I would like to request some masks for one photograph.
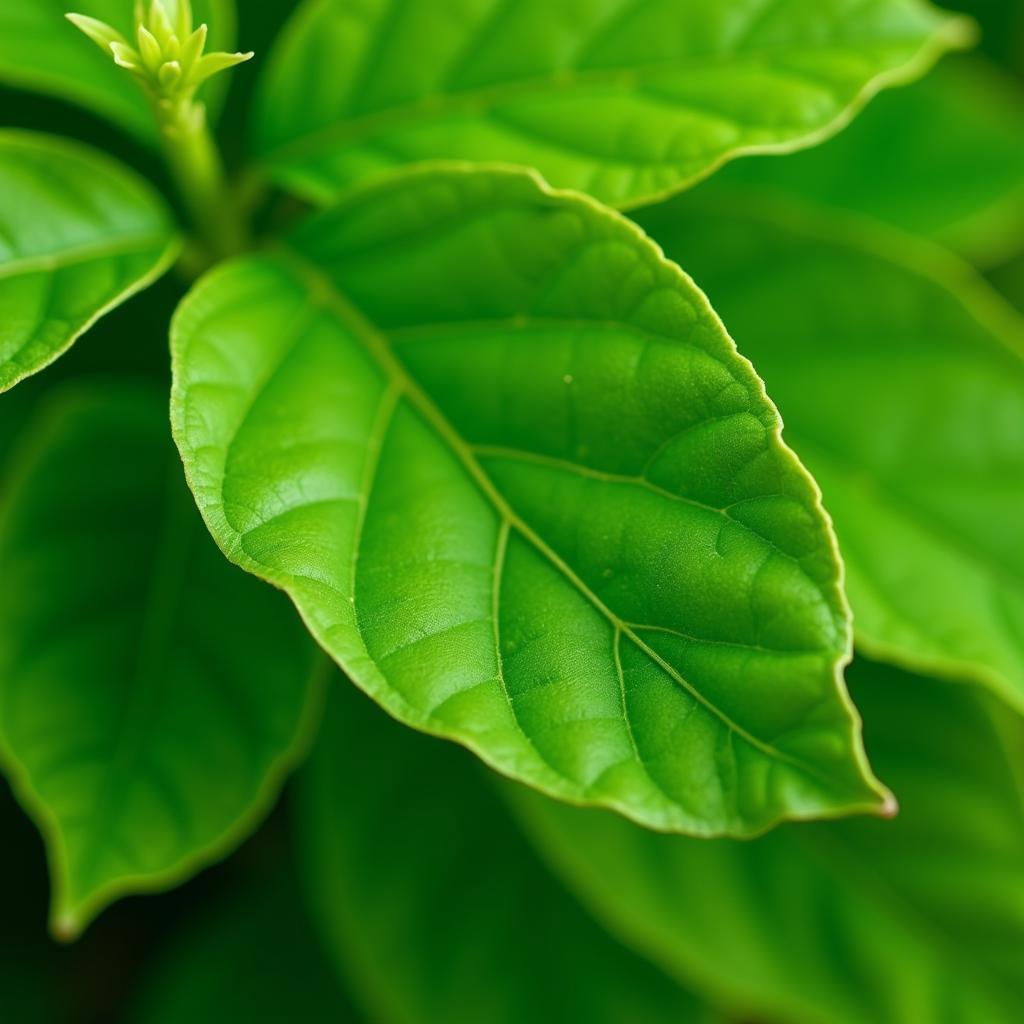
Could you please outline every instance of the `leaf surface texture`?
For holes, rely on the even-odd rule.
[[[379,186],[307,224],[276,254],[245,258],[213,272],[188,296],[174,323],[174,430],[199,507],[228,557],[290,593],[314,635],[359,685],[405,723],[460,740],[500,770],[568,799],[606,804],[654,826],[703,833],[750,833],[784,818],[879,808],[885,799],[863,764],[855,723],[837,672],[850,639],[832,539],[811,480],[779,441],[776,412],[702,296],[629,222],[581,197],[552,193],[530,176],[514,172],[434,171]]]
[[[644,214],[645,225],[676,259],[683,260],[725,316],[738,341],[764,375],[786,422],[785,436],[814,472],[836,525],[846,569],[846,586],[854,611],[858,641],[868,652],[922,671],[974,677],[1024,708],[1024,487],[1024,325],[969,269],[936,253],[853,224],[829,226],[818,214],[736,193],[713,205],[679,203]]]

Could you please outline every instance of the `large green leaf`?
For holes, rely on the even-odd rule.
[[[4,0],[0,5],[0,81],[20,87],[52,94],[103,115],[145,141],[155,144],[159,137],[147,99],[125,71],[121,69],[65,19],[65,12],[72,11],[96,18],[130,35],[133,5],[131,0]],[[210,29],[210,48],[214,50],[231,50],[235,31],[234,0],[192,0],[196,23],[208,22]],[[219,86],[215,82],[212,94],[216,97]]]
[[[977,260],[991,262],[1024,247],[1024,95],[1018,82],[979,59],[964,57],[944,63],[921,82],[882,94],[851,126],[826,144],[782,160],[763,158],[736,162],[703,188],[710,190],[740,186],[765,188],[868,215],[911,232],[928,236]]]
[[[302,778],[300,821],[310,902],[332,955],[377,1024],[521,1024],[526,1021],[601,1024],[683,1024],[705,1018],[694,999],[602,931],[540,864],[479,769],[460,751],[398,727],[351,687],[334,687],[320,740]]]
[[[694,273],[766,379],[786,422],[785,436],[816,474],[839,534],[859,642],[868,652],[926,672],[971,676],[988,683],[1020,708],[1024,703],[1024,326],[967,268],[937,252],[843,221],[830,225],[819,216],[737,194],[714,204],[677,202],[643,215],[649,230]]]
[[[190,501],[166,433],[166,415],[157,396],[109,387],[65,396],[28,430],[30,441],[17,458],[0,522],[0,748],[17,795],[43,832],[51,862],[54,930],[72,937],[104,906],[122,893],[167,887],[232,847],[259,820],[305,740],[307,724],[318,708],[319,685],[312,672],[316,654],[286,601],[227,564],[207,537]]]
[[[519,0],[367,0],[305,0],[282,39],[264,81],[255,124],[258,148],[271,177],[312,200],[330,199],[355,182],[412,163],[435,159],[497,160],[538,168],[554,185],[579,189],[622,207],[692,184],[731,157],[750,152],[786,151],[810,144],[838,129],[873,92],[889,82],[915,77],[944,50],[969,38],[969,23],[940,13],[920,0],[717,0]]]
[[[279,252],[238,260],[209,274],[185,301],[172,330],[175,379],[171,417],[188,476],[207,523],[229,558],[290,593],[314,635],[359,685],[405,723],[464,742],[500,770],[565,798],[608,805],[655,827],[705,833],[750,833],[783,818],[882,808],[883,795],[868,773],[837,667],[848,649],[848,622],[831,535],[811,481],[779,439],[776,412],[701,294],[626,220],[582,197],[553,193],[527,173],[453,170],[413,174],[367,191],[302,227]]]
[[[780,1020],[800,1024],[933,1024],[937,1022],[1015,1024],[1024,1017],[1024,780],[1020,774],[1024,729],[1020,719],[981,690],[904,675],[893,669],[856,662],[850,671],[851,689],[864,712],[869,752],[897,792],[902,812],[893,822],[859,821],[785,826],[754,842],[703,841],[652,834],[605,813],[567,808],[522,791],[511,794],[530,830],[569,882],[615,932],[682,979],[735,1008],[739,1019]]]
[[[0,393],[51,363],[103,314],[164,273],[178,250],[170,214],[157,194],[131,172],[83,146],[43,135],[0,129]]]
[[[178,930],[152,963],[125,1019],[126,1024],[242,1024],[356,1024],[359,1018],[335,977],[335,970],[305,912],[300,888],[285,865],[274,863],[272,875],[251,873],[241,884],[233,885],[227,897],[203,907]]]

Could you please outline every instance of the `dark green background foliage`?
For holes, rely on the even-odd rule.
[[[0,4],[0,770],[0,1022],[15,1024],[160,1024],[282,1021],[397,1024],[1013,1024],[1024,1019],[1024,11],[1021,0],[959,0],[955,15],[921,0],[194,0],[212,50],[254,49],[255,60],[208,83],[201,95],[228,174],[224,191],[136,83],[64,19],[64,0],[3,0]],[[173,25],[144,8],[172,92],[190,72],[179,0],[162,0]],[[76,9],[131,37],[132,0],[82,0]]]

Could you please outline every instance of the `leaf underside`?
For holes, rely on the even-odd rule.
[[[1024,325],[964,268],[928,250],[900,249],[898,240],[849,226],[825,229],[816,215],[735,194],[712,204],[679,201],[644,215],[644,224],[675,258],[685,260],[767,380],[786,421],[786,437],[816,475],[836,524],[846,567],[846,587],[854,610],[858,641],[868,652],[922,671],[972,677],[992,686],[1003,698],[1024,710],[1024,487]]]
[[[53,877],[53,927],[60,937],[74,937],[105,905],[124,893],[169,887],[233,847],[258,821],[304,739],[319,690],[311,672],[316,653],[286,600],[228,565],[207,536],[190,500],[166,432],[166,412],[157,394],[108,387],[59,397],[27,431],[30,441],[15,461],[0,529],[0,748],[15,791],[45,835]]]
[[[857,661],[849,672],[852,693],[865,714],[868,751],[900,799],[900,814],[892,823],[866,820],[790,825],[747,844],[655,835],[605,815],[566,807],[510,787],[506,791],[536,841],[567,881],[615,933],[694,988],[733,1008],[732,1019],[767,1018],[814,1024],[823,1020],[868,1024],[884,1021],[983,1021],[987,1024],[1015,1024],[1024,1013],[1024,902],[1021,898],[1020,867],[1024,853],[1020,751],[1024,738],[1022,720],[982,690],[907,675],[879,665]]]
[[[64,352],[96,319],[162,274],[178,248],[169,214],[160,197],[132,173],[87,148],[61,139],[17,131],[0,130],[0,392],[45,367]]]
[[[553,193],[526,173],[451,170],[414,174],[366,193],[309,223],[279,253],[242,259],[211,273],[184,302],[172,330],[175,378],[171,418],[190,482],[211,531],[231,559],[289,592],[314,635],[358,684],[407,724],[459,740],[500,770],[570,800],[609,805],[651,826],[695,832],[749,834],[783,818],[878,809],[885,799],[866,768],[837,668],[848,647],[848,624],[833,543],[812,483],[779,439],[776,413],[700,293],[626,221],[583,198]]]
[[[768,0],[742,4],[686,0],[603,0],[594,4],[568,0],[374,0],[356,5],[343,0],[306,0],[277,45],[257,106],[254,128],[266,168],[278,182],[316,201],[329,200],[353,184],[409,164],[438,159],[497,161],[537,168],[554,186],[578,189],[612,205],[631,206],[693,183],[736,154],[796,149],[838,129],[864,99],[884,83],[920,74],[942,50],[965,40],[966,25],[917,0]]]

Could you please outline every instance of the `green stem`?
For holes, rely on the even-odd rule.
[[[196,230],[212,260],[234,255],[244,250],[247,244],[247,232],[240,209],[229,187],[220,156],[209,129],[203,105],[190,103],[175,110],[168,110],[159,103],[154,106],[168,164],[183,202]]]

